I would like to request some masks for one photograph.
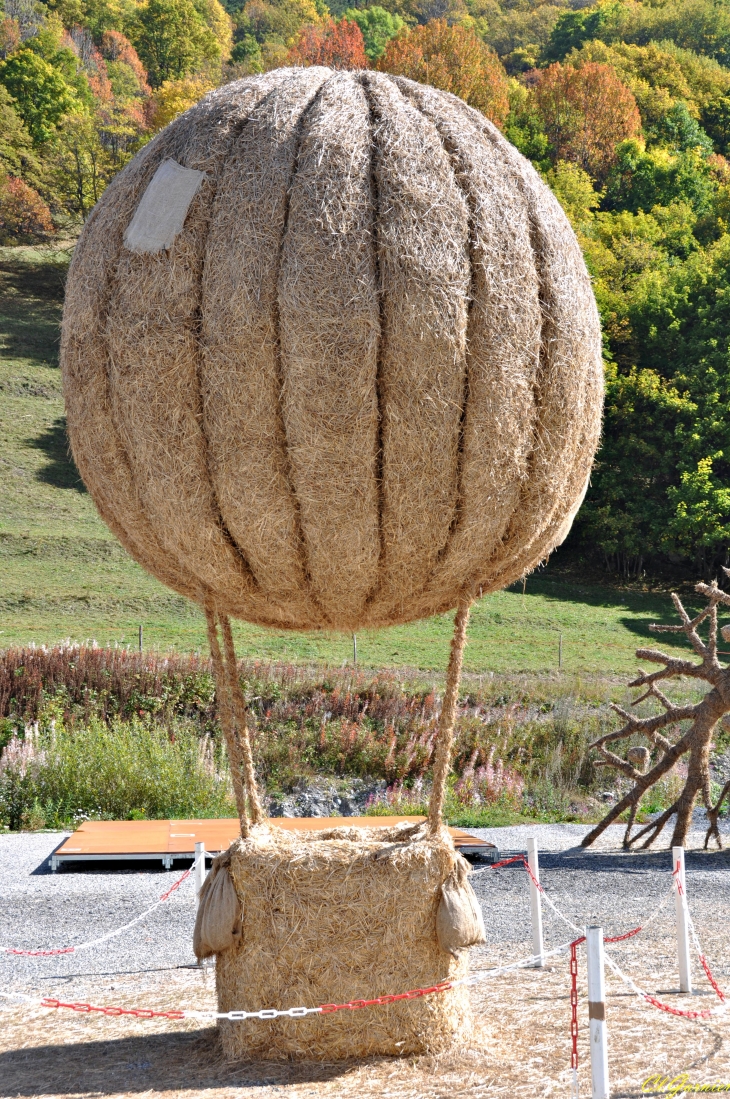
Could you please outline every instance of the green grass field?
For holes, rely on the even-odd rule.
[[[136,645],[139,625],[143,625],[145,646],[161,649],[195,650],[205,648],[205,629],[200,611],[160,585],[127,556],[100,520],[68,455],[58,361],[59,323],[68,253],[4,248],[0,254],[0,644],[51,643],[64,639]],[[626,674],[636,668],[634,649],[647,641],[650,621],[673,621],[669,594],[612,588],[568,580],[548,569],[528,578],[524,595],[520,588],[485,597],[474,610],[465,665],[470,672],[557,672],[559,639],[562,633],[563,669],[570,673]],[[445,668],[452,625],[448,614],[406,627],[358,635],[358,658],[364,666],[404,666],[424,670]],[[352,660],[352,638],[335,634],[285,635],[241,624],[236,632],[240,655],[341,664]]]

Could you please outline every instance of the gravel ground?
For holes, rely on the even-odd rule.
[[[53,875],[48,858],[64,837],[62,833],[0,835],[0,946],[37,949],[77,944],[119,927],[153,904],[180,876],[184,863],[169,872],[140,863],[86,864],[75,869],[68,866]],[[639,925],[671,887],[671,855],[666,849],[645,853],[623,853],[619,848],[623,827],[612,827],[597,850],[587,851],[577,846],[588,828],[573,823],[472,830],[497,844],[503,855],[525,850],[528,835],[538,836],[542,883],[565,915],[581,928],[587,923],[601,923],[608,935]],[[0,954],[0,988],[48,993],[53,989],[70,989],[76,981],[95,974],[148,974],[195,965],[191,947],[195,905],[192,874],[174,895],[137,926],[93,950],[50,958],[28,958]],[[529,890],[525,872],[519,865],[495,871],[477,865],[472,880],[484,911],[488,942],[478,953],[478,964],[490,964],[530,952]],[[694,833],[686,855],[689,898],[700,933],[711,934],[719,926],[730,926],[729,851],[704,852],[691,847],[701,847],[702,834]],[[545,946],[556,945],[571,937],[570,931],[544,906]],[[730,973],[730,957],[714,957],[719,974]],[[656,935],[666,935],[667,922],[658,922]]]
[[[570,1020],[568,958],[564,953],[539,970],[520,970],[472,985],[473,1027],[463,1044],[444,1056],[326,1064],[268,1061],[227,1065],[220,1056],[214,1029],[192,1020],[141,1019],[55,1011],[0,1000],[0,1099],[180,1099],[182,1095],[219,1099],[368,1099],[550,1099],[570,1094]],[[602,838],[599,850],[586,852],[577,845],[587,829],[569,824],[477,830],[498,844],[503,854],[525,850],[528,834],[538,835],[542,880],[549,895],[576,925],[600,921],[608,934],[638,925],[663,897],[669,902],[646,933],[611,947],[613,958],[644,987],[682,1008],[711,1006],[716,1002],[695,960],[696,997],[678,997],[670,852],[626,854],[620,850],[621,826]],[[194,900],[190,880],[139,927],[89,953],[34,960],[0,954],[0,987],[84,1002],[165,1009],[215,1007],[213,972],[190,967]],[[61,834],[0,836],[0,945],[37,947],[81,941],[125,922],[154,902],[182,872],[119,864],[50,873],[48,859]],[[730,1043],[725,1016],[692,1022],[654,1010],[639,1001],[608,971],[609,1057],[613,1099],[642,1099],[644,1081],[653,1073],[688,1073],[691,1080],[730,1083]],[[472,971],[530,954],[529,889],[524,869],[512,866],[496,871],[477,865],[472,880],[485,912],[488,943],[472,953]],[[730,969],[730,852],[701,852],[704,833],[695,832],[687,849],[689,899],[703,945],[721,985],[727,986]],[[579,959],[579,1081],[582,1095],[591,1094],[585,956]],[[566,942],[573,934],[544,907],[546,947]]]
[[[34,949],[72,945],[99,936],[128,922],[151,905],[181,876],[186,864],[179,861],[171,872],[141,863],[76,864],[78,868],[67,867],[54,874],[50,871],[49,857],[66,836],[62,833],[0,835],[0,946]],[[135,928],[88,952],[49,958],[26,958],[0,954],[0,988],[50,989],[61,978],[91,974],[147,972],[194,964],[192,934],[195,912],[194,888],[191,875],[176,893]]]

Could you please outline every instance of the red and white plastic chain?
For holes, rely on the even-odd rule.
[[[660,1000],[637,985],[635,981],[623,971],[607,952],[605,956],[606,963],[613,971],[641,1000],[658,1009],[672,1015],[690,1019],[708,1018],[724,1012],[724,1009],[689,1010],[677,1008]]]
[[[571,1011],[571,1064],[574,1099],[578,1099],[578,1083],[577,1079],[578,1059],[578,999],[577,984],[578,970],[577,947],[586,941],[585,934],[570,943],[570,965],[571,987],[570,997]],[[615,943],[627,940],[640,933],[645,925],[641,925],[621,935],[605,938],[603,943]]]
[[[606,952],[606,962],[609,966],[640,999],[657,1009],[672,1015],[693,1020],[710,1018],[726,1012],[726,997],[713,975],[702,949],[690,914],[685,891],[680,878],[680,865],[679,860],[672,873],[685,913],[698,957],[710,984],[721,1002],[721,1008],[698,1010],[679,1008],[660,1000],[637,985],[635,981],[625,973]]]
[[[585,935],[570,943],[570,965],[571,987],[570,997],[571,1013],[571,1064],[573,1099],[578,1099],[579,1095],[577,1074],[578,1066],[578,1003],[577,980],[578,973],[577,948],[581,943],[585,942]]]
[[[102,944],[129,929],[144,919],[159,906],[170,898],[191,875],[195,867],[195,861],[192,867],[186,870],[176,882],[151,906],[128,923],[101,936],[88,942],[62,948],[31,950],[9,947],[0,947],[0,954],[29,957],[51,957],[79,952]]]
[[[113,1006],[100,1006],[87,1003],[66,1002],[53,998],[36,999],[20,994],[0,993],[4,998],[51,1009],[66,1009],[85,1014],[94,1013],[112,1017],[129,1016],[143,1019],[164,1018],[177,1020],[191,1018],[202,1020],[224,1019],[236,1021],[251,1019],[268,1020],[286,1016],[296,1018],[315,1013],[326,1015],[345,1010],[358,1010],[369,1007],[386,1005],[400,1001],[418,999],[454,988],[454,982],[444,981],[432,986],[410,990],[403,993],[383,996],[368,1000],[356,1000],[340,1004],[331,1003],[314,1007],[299,1007],[287,1009],[266,1009],[252,1012],[240,1011],[220,1012],[192,1010],[159,1010]]]
[[[677,891],[680,897],[681,901],[698,958],[708,980],[719,1000],[724,1005],[726,1001],[725,993],[720,988],[711,970],[698,938],[688,905],[686,893],[682,885],[680,874],[680,864],[679,860],[673,874],[676,878]]]

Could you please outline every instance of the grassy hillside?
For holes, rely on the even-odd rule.
[[[205,631],[200,611],[158,584],[127,556],[100,520],[68,455],[57,356],[66,253],[0,248],[0,647],[17,642],[51,643],[65,638],[137,645],[138,624],[143,624],[146,647],[193,650],[205,647]],[[567,672],[626,673],[635,667],[634,649],[648,636],[648,622],[672,620],[668,594],[617,590],[590,584],[575,584],[548,571],[528,577],[524,596],[521,588],[485,597],[474,610],[466,668],[475,673],[557,670],[560,633],[563,639],[563,667]],[[440,669],[445,666],[452,622],[448,614],[407,627],[366,633],[358,637],[358,657],[363,665]],[[352,638],[334,634],[291,635],[240,625],[236,636],[241,655],[341,663],[352,660]]]

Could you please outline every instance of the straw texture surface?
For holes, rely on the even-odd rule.
[[[453,96],[394,76],[314,68],[278,70],[219,88],[165,129],[115,178],[86,224],[69,273],[61,356],[70,436],[77,465],[104,519],[141,564],[173,588],[201,602],[208,591],[222,613],[281,628],[355,628],[403,622],[455,607],[462,592],[499,589],[534,567],[564,538],[584,492],[600,430],[602,380],[598,315],[580,249],[559,205],[531,167],[484,117]],[[124,247],[124,236],[157,169],[167,160],[205,175],[179,232],[166,250],[140,253]]]
[[[440,947],[435,930],[442,886],[458,858],[447,831],[429,837],[424,826],[388,830],[344,827],[316,833],[290,833],[258,825],[249,838],[232,845],[230,870],[243,911],[242,942],[217,957],[217,985],[220,1010],[257,1010],[262,1003],[279,1008],[349,1002],[433,985],[442,980],[464,976],[469,966],[465,951],[457,959]],[[335,1060],[379,1054],[399,1055],[448,1049],[459,1034],[468,1035],[471,1025],[468,994],[465,985],[429,997],[358,1011],[267,1021],[221,1022],[221,1037],[226,1055],[232,1059],[259,1056]]]

